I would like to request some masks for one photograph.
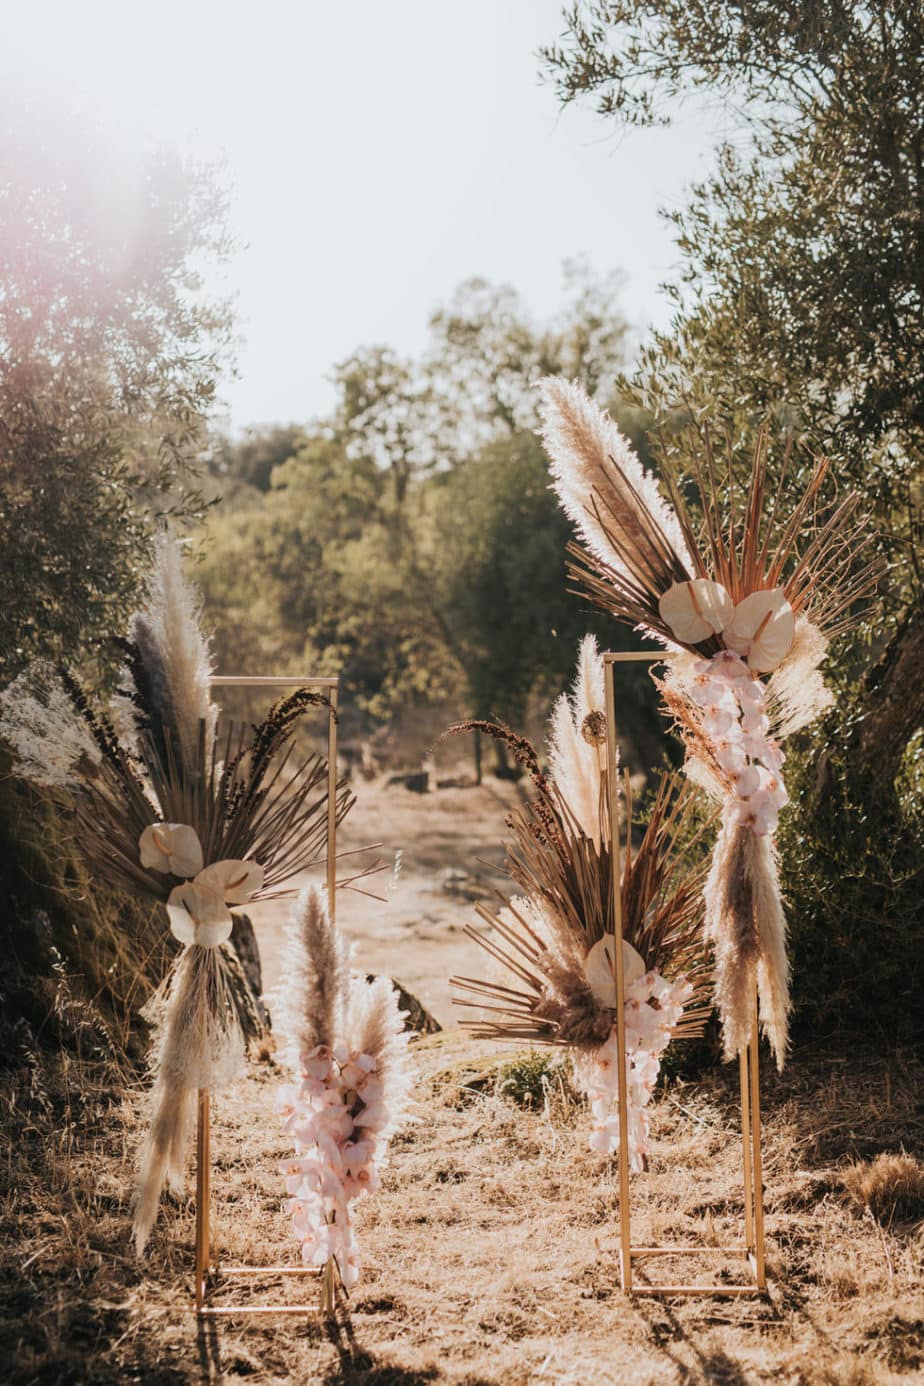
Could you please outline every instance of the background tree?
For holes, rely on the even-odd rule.
[[[337,405],[286,462],[273,468],[267,492],[234,492],[210,518],[201,573],[218,630],[220,658],[257,670],[279,659],[342,675],[348,706],[360,710],[364,731],[385,723],[402,707],[448,702],[446,717],[467,714],[523,721],[532,692],[550,698],[568,681],[579,635],[601,623],[567,592],[563,556],[570,529],[549,492],[545,460],[531,429],[536,425],[535,381],[550,370],[587,374],[606,398],[624,358],[625,324],[613,306],[614,281],[594,281],[580,265],[567,272],[567,304],[555,322],[536,325],[513,289],[470,280],[433,316],[428,345],[418,359],[402,359],[386,347],[360,348],[337,368]],[[644,764],[660,755],[657,721],[647,680],[633,687],[635,734],[644,740]],[[225,474],[236,477],[282,437],[278,430],[261,440],[252,436],[223,454]],[[433,722],[419,717],[422,751],[433,737]],[[641,438],[640,417],[628,412],[623,419]]]
[[[183,164],[167,152],[152,152],[141,165],[124,167],[97,133],[77,120],[48,143],[29,133],[24,123],[5,131],[0,189],[0,678],[9,678],[33,655],[73,655],[95,637],[118,628],[138,592],[139,570],[158,514],[197,511],[199,503],[189,469],[204,443],[203,418],[213,402],[220,357],[228,342],[229,320],[225,307],[205,300],[197,265],[224,250],[223,193],[206,170]]]
[[[226,307],[203,297],[201,272],[205,260],[224,253],[224,195],[210,173],[156,150],[139,163],[125,163],[101,134],[75,118],[46,142],[27,111],[14,120],[4,111],[0,165],[0,684],[5,684],[33,658],[65,659],[71,665],[106,659],[108,637],[121,632],[143,584],[150,537],[164,514],[189,517],[202,511],[195,471],[230,330]],[[70,976],[80,974],[80,991],[98,1003],[111,1026],[94,1037],[126,1043],[141,991],[161,977],[166,938],[162,925],[143,907],[114,898],[88,874],[70,823],[58,805],[8,776],[3,756],[0,771],[0,941],[5,962],[4,1019],[62,1027]]]
[[[924,623],[920,556],[924,442],[924,16],[919,6],[884,0],[865,3],[706,5],[660,0],[640,5],[591,0],[568,9],[566,38],[543,56],[563,101],[589,97],[607,119],[643,126],[670,120],[681,100],[697,93],[723,104],[738,141],[720,149],[714,174],[692,192],[688,206],[673,215],[683,269],[673,289],[675,320],[644,351],[635,396],[662,421],[713,419],[741,447],[768,414],[778,431],[833,456],[838,484],[859,488],[874,507],[889,568],[881,611],[870,616],[858,641],[833,653],[840,705],[793,777],[802,810],[790,818],[784,845],[788,883],[798,898],[801,959],[815,1021],[835,1025],[874,1017],[907,1033],[916,977],[907,964],[921,953],[920,739],[924,716]],[[682,464],[689,449],[700,445],[696,427],[673,434],[668,426],[660,444]]]

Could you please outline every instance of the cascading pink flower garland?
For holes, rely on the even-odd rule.
[[[627,985],[625,993],[625,1034],[628,1110],[627,1137],[630,1167],[635,1172],[642,1172],[647,1166],[650,1119],[646,1110],[658,1078],[661,1057],[693,991],[691,984],[683,976],[671,982],[656,972],[650,971]],[[606,1155],[612,1155],[619,1147],[617,1027],[615,1023],[608,1039],[593,1055],[583,1077],[596,1124],[588,1141],[592,1149]]]
[[[358,1280],[360,1259],[352,1224],[351,1206],[360,1195],[377,1189],[391,1121],[374,1057],[338,1046],[333,1049],[318,1044],[307,1057],[299,1081],[280,1090],[280,1106],[286,1129],[293,1138],[296,1156],[280,1165],[290,1198],[283,1204],[301,1248],[303,1263],[321,1268],[333,1260],[343,1286],[348,1292]]]
[[[701,730],[707,737],[716,762],[731,780],[733,800],[731,819],[735,825],[747,826],[758,836],[772,835],[776,829],[780,809],[788,803],[788,795],[779,773],[786,757],[778,743],[768,736],[769,721],[766,708],[766,687],[738,654],[724,649],[710,658],[699,661],[694,665],[694,677],[689,687],[689,696],[703,711]]]

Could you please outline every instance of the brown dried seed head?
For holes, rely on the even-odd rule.
[[[581,734],[586,743],[592,745],[602,745],[606,738],[606,721],[604,713],[595,709],[586,715],[581,726]]]

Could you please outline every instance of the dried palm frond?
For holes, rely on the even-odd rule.
[[[494,1015],[463,1023],[476,1037],[521,1039],[593,1050],[606,1040],[614,1022],[612,1008],[601,1003],[591,991],[583,965],[592,945],[614,931],[613,857],[608,842],[598,843],[580,833],[567,805],[554,785],[546,792],[544,805],[531,804],[511,817],[513,841],[508,853],[507,871],[525,898],[511,900],[498,909],[476,908],[493,933],[486,937],[470,927],[466,932],[520,983],[516,987],[467,977],[452,978],[457,1004]],[[679,1037],[699,1033],[710,1008],[704,1002],[711,978],[702,942],[702,890],[707,863],[689,869],[686,856],[701,834],[692,831],[695,794],[673,774],[662,778],[639,849],[626,854],[621,881],[622,937],[639,953],[646,967],[670,978],[683,973],[694,987],[692,1002],[676,1032]],[[550,834],[546,824],[551,813],[559,828]],[[627,814],[632,814],[626,778]]]

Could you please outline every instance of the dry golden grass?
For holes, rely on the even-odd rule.
[[[901,1152],[921,1148],[920,1067],[910,1062],[796,1056],[783,1079],[765,1078],[765,1164],[770,1295],[767,1300],[629,1300],[618,1290],[616,1170],[586,1149],[588,1115],[554,1077],[545,1096],[525,1110],[510,1098],[524,1083],[520,1070],[510,1081],[509,1058],[451,1033],[419,1041],[419,1121],[396,1139],[381,1193],[362,1202],[357,1215],[365,1269],[348,1314],[327,1330],[314,1317],[220,1321],[198,1330],[191,1306],[192,1199],[165,1203],[144,1264],[136,1263],[130,1248],[131,1157],[137,1132],[133,1098],[122,1103],[91,1068],[51,1069],[4,1096],[5,1149],[0,1200],[5,1250],[0,1328],[0,1379],[14,1386],[87,1386],[138,1381],[154,1386],[211,1381],[366,1383],[400,1386],[446,1381],[479,1386],[521,1383],[722,1383],[781,1382],[796,1386],[839,1386],[918,1381],[924,1376],[923,1228],[896,1215],[882,1223],[859,1209],[905,1189],[896,1172],[911,1170]],[[632,1181],[637,1240],[701,1239],[707,1245],[736,1238],[742,1214],[734,1075],[725,1070],[695,1083],[674,1084],[653,1107],[653,1168]],[[279,1208],[277,1161],[289,1152],[272,1110],[277,1072],[264,1061],[235,1092],[215,1098],[215,1252],[228,1263],[295,1258]],[[309,1290],[269,1284],[260,1293],[309,1298]]]
[[[924,1165],[914,1158],[904,1154],[881,1153],[873,1161],[861,1161],[848,1168],[843,1175],[844,1186],[859,1206],[868,1210],[879,1221],[890,1225],[895,1221],[924,1221]]]

